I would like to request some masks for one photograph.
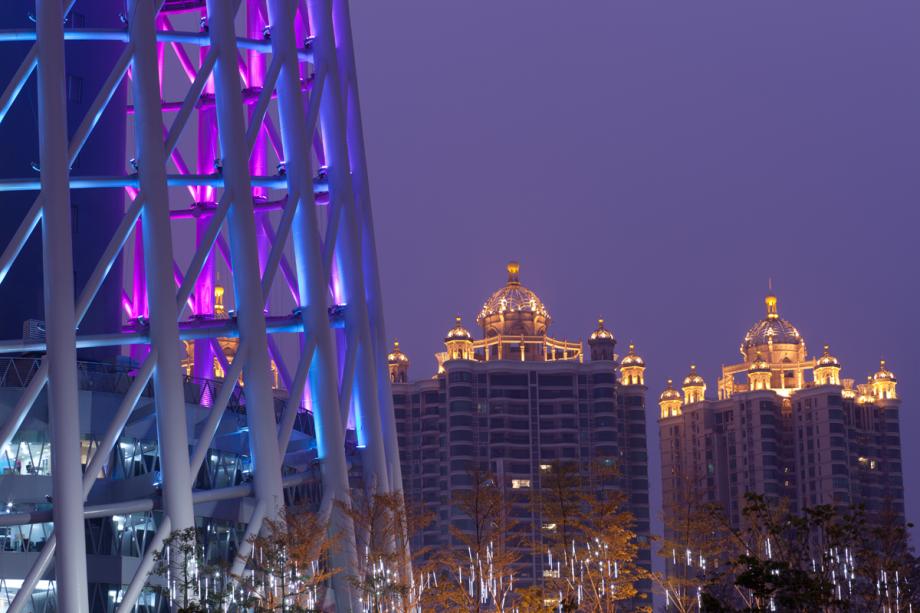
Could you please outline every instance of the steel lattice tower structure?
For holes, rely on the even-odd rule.
[[[381,298],[347,0],[126,0],[122,29],[64,26],[75,0],[36,0],[35,29],[0,31],[0,43],[34,41],[15,75],[0,87],[0,122],[30,78],[37,79],[40,178],[0,179],[0,191],[34,192],[34,203],[0,256],[0,284],[31,234],[41,227],[46,341],[0,340],[0,353],[42,352],[41,366],[0,428],[0,445],[10,444],[42,390],[47,387],[52,450],[53,531],[26,577],[10,610],[22,611],[33,588],[53,564],[59,611],[88,610],[84,518],[149,508],[160,495],[164,517],[123,598],[119,611],[130,611],[153,565],[152,555],[172,531],[194,525],[194,504],[204,495],[209,500],[253,497],[246,535],[258,533],[264,519],[276,517],[284,505],[283,488],[298,475],[282,475],[282,460],[302,406],[312,413],[323,491],[321,510],[346,537],[331,563],[347,571],[356,567],[353,525],[332,501],[350,499],[345,451],[346,423],[354,423],[367,489],[401,492],[401,474],[387,368]],[[145,499],[89,507],[84,504],[102,466],[152,379],[162,488]],[[78,412],[77,350],[108,346],[137,360],[132,381],[86,470],[81,472]],[[253,478],[250,484],[204,492],[193,490],[193,483],[239,378],[243,384]],[[71,227],[70,195],[80,189],[122,190],[126,195],[125,211],[86,285],[75,288],[72,259],[81,246]],[[81,176],[72,168],[97,121],[120,87],[128,88],[128,143],[134,158],[122,176]],[[111,71],[75,132],[68,139],[65,49],[72,41],[124,43]],[[79,326],[112,266],[120,260],[127,272],[122,304],[127,317],[106,334],[80,334]],[[218,363],[226,381],[209,401],[211,413],[199,431],[186,427],[184,369],[191,363],[183,348],[192,347],[194,375],[211,378]],[[229,318],[214,318],[214,286],[222,269],[234,305]],[[351,591],[342,572],[334,582],[337,610],[352,609]],[[3,518],[4,525],[42,521],[36,513],[14,513]],[[277,413],[273,369],[277,371],[288,400]],[[217,338],[239,338],[232,362],[223,354]]]

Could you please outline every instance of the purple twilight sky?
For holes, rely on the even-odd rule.
[[[352,10],[388,335],[399,339],[411,359],[414,379],[431,376],[444,334],[458,312],[470,327],[485,297],[504,283],[506,260],[520,259],[522,282],[543,298],[553,318],[552,335],[583,340],[602,314],[617,335],[621,352],[633,340],[649,365],[649,444],[654,516],[659,516],[657,398],[667,378],[682,378],[695,361],[713,392],[720,365],[739,361],[738,346],[747,328],[763,315],[763,297],[772,276],[781,315],[799,327],[811,356],[827,342],[844,365],[843,375],[862,382],[884,356],[900,381],[908,518],[920,521],[920,444],[920,329],[918,271],[920,200],[920,6],[916,0],[706,0],[670,3],[644,0],[356,0]]]

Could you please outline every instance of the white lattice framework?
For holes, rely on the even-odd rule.
[[[36,29],[0,32],[0,42],[35,40],[19,69],[0,93],[1,122],[27,80],[36,75],[39,103],[40,179],[0,180],[0,191],[36,191],[33,206],[0,256],[1,283],[31,234],[42,225],[46,342],[0,341],[0,354],[42,350],[44,358],[0,432],[0,444],[10,443],[42,389],[47,386],[51,427],[54,528],[10,608],[19,612],[53,561],[60,611],[88,610],[84,517],[151,509],[160,497],[85,508],[85,501],[148,382],[153,379],[164,518],[118,609],[131,610],[153,564],[152,556],[172,530],[193,526],[195,501],[254,496],[255,503],[246,534],[259,532],[264,518],[276,516],[284,503],[283,488],[299,476],[282,476],[282,462],[303,397],[313,417],[324,492],[321,510],[351,546],[337,548],[331,564],[345,570],[334,583],[338,611],[353,608],[346,575],[356,567],[352,523],[331,501],[349,499],[349,484],[344,445],[347,422],[355,424],[366,486],[379,491],[401,491],[401,476],[385,355],[385,339],[347,0],[127,0],[123,30],[63,27],[74,0],[36,0]],[[244,380],[253,483],[204,493],[191,489],[235,386],[220,386],[200,435],[186,429],[182,341],[194,341],[196,375],[207,376],[213,358],[221,362],[227,383]],[[140,360],[133,380],[89,465],[81,473],[76,349],[115,345]],[[72,268],[75,235],[71,231],[70,191],[89,188],[123,189],[127,195],[125,214],[85,287],[75,289]],[[118,87],[129,87],[135,156],[124,176],[80,177],[69,170]],[[67,140],[64,49],[70,40],[124,42],[124,49],[75,134]],[[128,324],[107,334],[81,335],[76,330],[118,257],[130,271],[123,295]],[[207,318],[213,311],[212,288],[219,261],[233,294],[234,315],[226,319]],[[280,418],[276,417],[273,364],[289,397]],[[239,337],[234,360],[226,361],[216,338]],[[4,525],[42,521],[41,514],[17,513],[3,518]],[[195,224],[192,247],[176,239],[178,224]]]

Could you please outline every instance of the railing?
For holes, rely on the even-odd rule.
[[[78,361],[78,384],[80,389],[117,394],[125,394],[134,380],[134,366],[113,363]],[[41,358],[25,357],[0,357],[0,388],[25,388],[31,381],[41,366]],[[229,384],[222,380],[191,377],[186,376],[184,380],[184,393],[186,402],[208,407],[212,406],[223,385]],[[227,409],[241,414],[245,414],[245,395],[243,386],[236,385],[227,404]],[[302,406],[294,425],[296,429],[310,435],[315,435],[311,413]],[[276,396],[275,401],[276,416],[279,418],[289,400]],[[151,380],[142,392],[143,397],[153,397],[153,384]]]

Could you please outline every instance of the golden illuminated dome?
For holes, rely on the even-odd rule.
[[[604,319],[600,318],[598,321],[598,326],[596,330],[590,335],[590,340],[615,340],[613,333],[604,327]]]
[[[749,367],[749,371],[754,372],[764,372],[762,371],[770,372],[770,366],[768,362],[764,359],[762,355],[758,352],[755,358],[751,363]]]
[[[408,358],[405,354],[401,352],[398,341],[394,341],[393,351],[389,353],[387,357],[388,363],[393,364],[404,362],[409,362]]]
[[[673,382],[670,378],[667,382],[667,386],[665,390],[661,393],[660,397],[660,401],[672,401],[676,400],[679,401],[681,400],[681,396],[680,392],[673,388]]]
[[[691,369],[689,374],[684,378],[683,383],[683,387],[700,386],[704,386],[705,382],[701,375],[696,372],[696,366],[691,364]]]
[[[877,381],[890,381],[895,382],[897,381],[894,373],[887,369],[885,360],[881,360],[880,365],[880,369],[872,376],[872,380]]]
[[[629,351],[627,355],[623,357],[620,365],[624,367],[635,366],[645,367],[644,361],[640,355],[636,354],[634,344],[630,343],[629,347]]]
[[[822,356],[817,360],[816,364],[816,368],[834,366],[839,367],[839,362],[837,358],[829,354],[829,345],[824,345],[824,352]]]
[[[548,325],[550,317],[544,305],[538,296],[519,282],[519,264],[511,261],[507,266],[508,280],[505,286],[492,294],[484,304],[476,320],[478,325],[482,325],[488,317],[503,313],[529,313],[544,317]]]
[[[777,310],[777,299],[775,295],[770,294],[765,299],[767,313],[765,318],[754,324],[749,330],[745,336],[741,346],[741,351],[745,356],[748,349],[755,347],[765,346],[769,344],[785,344],[800,345],[805,342],[796,327],[786,320],[779,317]]]
[[[466,328],[462,326],[461,318],[458,314],[455,319],[455,326],[449,330],[445,340],[449,341],[454,340],[469,340],[472,338],[470,333]]]

